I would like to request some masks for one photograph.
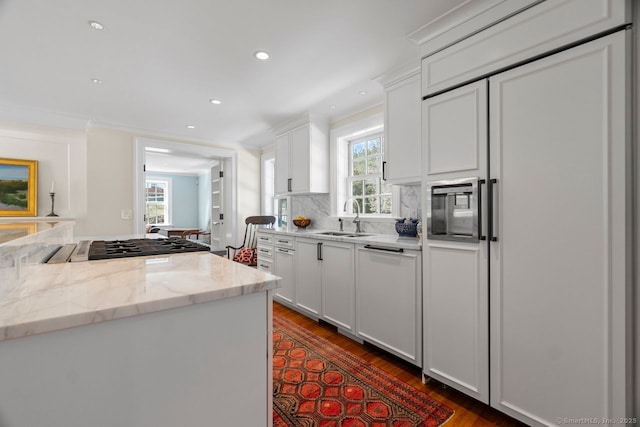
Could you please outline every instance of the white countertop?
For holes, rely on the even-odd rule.
[[[365,245],[376,245],[394,248],[401,248],[409,250],[416,250],[420,251],[422,247],[422,243],[418,237],[401,237],[398,235],[380,234],[362,233],[360,237],[338,236],[320,234],[324,232],[338,232],[334,230],[305,229],[293,231],[287,231],[265,228],[260,230],[260,232],[281,235],[337,241],[353,243]]]
[[[136,315],[275,289],[278,277],[206,252],[56,264],[41,264],[30,266],[29,279],[5,289],[0,283],[0,341]]]
[[[75,224],[74,220],[67,219],[49,218],[40,217],[36,218],[32,218],[16,219],[17,218],[5,219],[0,219],[0,247],[5,246],[22,245],[36,240],[39,236],[50,233],[54,229],[59,229],[63,227],[71,227]]]

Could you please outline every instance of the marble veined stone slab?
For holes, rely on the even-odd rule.
[[[206,252],[57,264],[42,264],[32,266],[27,280],[0,286],[0,341],[131,316],[270,290],[277,287],[278,277]]]

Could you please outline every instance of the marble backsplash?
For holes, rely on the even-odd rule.
[[[305,195],[291,196],[291,217],[293,218],[299,215],[311,218],[312,222],[308,229],[320,229],[337,230],[339,227],[339,223],[335,216],[331,219],[330,206],[330,198],[328,194],[317,194],[313,195]],[[404,185],[398,187],[400,191],[400,205],[399,210],[400,214],[399,218],[406,217],[404,218],[414,217],[421,218],[421,185]],[[395,227],[395,220],[397,217],[387,219],[361,220],[361,227],[364,232],[382,234],[396,234]],[[349,220],[345,220],[343,229],[351,231],[356,226]]]

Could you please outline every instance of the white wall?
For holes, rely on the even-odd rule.
[[[178,175],[163,173],[147,173],[145,178],[149,179],[166,180],[170,181],[170,202],[172,206],[170,221],[173,227],[180,228],[199,228],[199,212],[200,204],[199,177],[190,175]],[[208,193],[204,196],[208,198]]]
[[[209,172],[198,176],[198,228],[201,230],[207,230],[210,222],[211,208],[211,200],[210,196],[211,190],[211,173]]]
[[[56,213],[64,217],[76,218],[74,238],[78,240],[84,238],[106,238],[130,236],[134,233],[134,218],[122,219],[122,211],[133,211],[134,199],[134,142],[137,137],[159,138],[153,135],[140,135],[127,131],[101,127],[90,127],[85,131],[36,126],[22,123],[0,122],[0,157],[39,160],[38,195],[38,214],[43,216],[50,212],[49,194],[52,179],[55,181],[56,202]],[[260,156],[259,151],[237,148],[237,209],[234,221],[236,225],[236,235],[244,235],[244,218],[260,213]],[[195,144],[190,141],[166,140],[174,142]]]
[[[52,181],[55,181],[55,213],[62,217],[73,217],[77,219],[77,230],[84,233],[87,213],[87,191],[86,180],[87,162],[86,137],[85,132],[55,128],[35,126],[8,122],[0,122],[0,157],[31,160],[38,160],[37,216],[46,216],[51,210],[51,200],[49,195]]]

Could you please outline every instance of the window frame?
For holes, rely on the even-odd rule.
[[[150,223],[148,215],[146,221],[147,225],[162,226],[172,226],[172,199],[171,195],[172,181],[169,177],[164,178],[154,177],[149,177],[145,179],[145,192],[144,196],[145,212],[145,216],[147,213],[147,202],[148,204],[147,195],[147,191],[149,183],[162,184],[166,185],[163,204],[165,208],[165,218],[163,223]]]
[[[391,187],[388,192],[383,192],[384,183],[382,169],[384,160],[385,148],[384,132],[381,128],[380,130],[369,132],[365,134],[354,136],[348,139],[346,146],[348,153],[348,172],[345,179],[346,191],[346,200],[353,199],[357,199],[361,210],[360,215],[367,218],[377,217],[386,218],[391,216],[393,211],[393,196]],[[376,208],[377,212],[370,213],[366,212],[366,200],[373,197],[377,199]],[[361,160],[354,159],[354,147],[357,143],[366,145]],[[372,173],[369,172],[370,160],[373,157],[379,157],[378,172]],[[374,153],[369,153],[369,143],[373,140],[380,140],[380,148],[378,152]],[[352,191],[354,182],[362,181],[362,194],[354,196]],[[381,213],[382,203],[382,199],[388,197],[392,209],[388,212]],[[364,166],[364,174],[358,175],[354,175],[354,167],[356,162],[363,162]],[[367,181],[374,180],[375,182],[376,192],[370,195],[366,194]],[[347,213],[354,215],[354,203],[347,206]]]

